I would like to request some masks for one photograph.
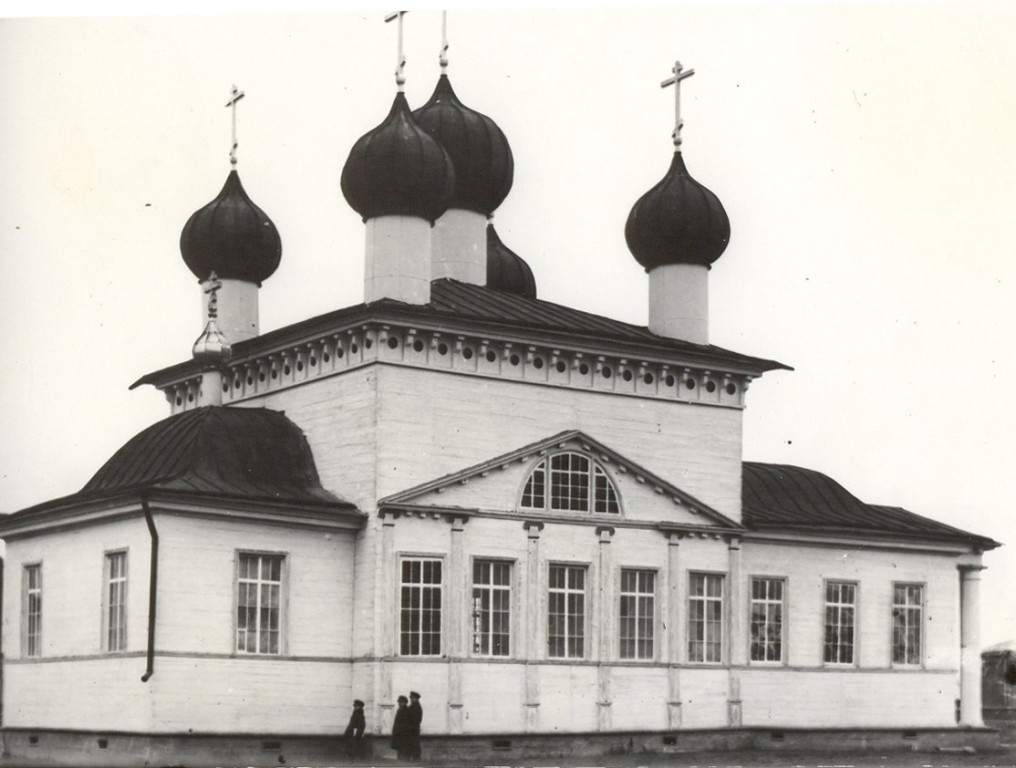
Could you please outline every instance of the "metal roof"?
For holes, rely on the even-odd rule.
[[[749,529],[765,531],[788,530],[807,530],[818,533],[827,532],[900,535],[963,542],[984,550],[999,546],[998,542],[929,519],[899,507],[868,504],[860,500],[831,478],[817,471],[789,465],[743,462],[742,521]]]
[[[425,305],[414,305],[390,299],[355,305],[292,324],[233,345],[233,361],[241,361],[289,344],[299,343],[312,336],[367,322],[399,322],[450,331],[499,334],[512,333],[540,341],[551,339],[556,343],[573,343],[601,349],[623,347],[626,353],[678,357],[684,364],[732,368],[754,375],[777,369],[791,370],[789,366],[776,361],[745,355],[712,345],[703,345],[656,335],[647,328],[549,302],[444,278],[431,282],[431,302]],[[190,360],[141,377],[131,388],[146,384],[157,384],[198,372],[200,365]]]
[[[110,458],[78,493],[22,510],[18,515],[131,494],[158,491],[198,496],[352,509],[353,505],[322,488],[309,445],[301,430],[282,413],[261,408],[231,408],[208,406],[171,416],[147,428],[131,439]]]

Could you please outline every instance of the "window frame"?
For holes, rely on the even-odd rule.
[[[398,592],[396,602],[396,650],[398,656],[409,658],[442,658],[447,654],[445,632],[447,606],[446,601],[447,570],[445,566],[446,556],[438,554],[405,552],[398,554],[396,561],[397,565],[396,580]],[[423,575],[423,562],[438,563],[440,570],[440,580],[436,585],[439,598],[438,613],[437,642],[438,648],[436,653],[430,653],[403,651],[403,630],[402,626],[403,608],[403,596],[407,583],[403,581],[403,563],[416,561],[421,562],[421,580]],[[422,581],[417,584],[421,590],[419,629],[416,634],[421,650],[423,645],[422,613],[423,609],[422,590],[424,586],[435,587]],[[415,586],[411,581],[407,586]]]
[[[659,621],[660,601],[658,597],[660,578],[660,568],[621,565],[617,572],[617,603],[616,607],[617,629],[615,636],[617,647],[616,656],[618,660],[628,663],[651,663],[657,660],[660,647],[657,625]],[[639,619],[646,619],[638,614],[638,598],[650,598],[651,604],[648,620],[648,626],[651,634],[648,639],[650,651],[647,656],[638,656],[638,642],[646,640],[639,637],[637,631],[635,637],[628,642],[635,642],[635,655],[625,656],[625,639],[623,635],[625,618],[622,612],[625,597],[634,597],[636,601],[636,613],[633,619],[637,630]],[[637,592],[628,592],[624,591],[624,576],[625,572],[639,574],[649,574],[652,579],[652,592]]]
[[[22,563],[21,608],[21,657],[34,659],[42,657],[43,627],[43,578],[42,561]],[[33,591],[38,594],[38,607],[36,629],[34,636],[34,649],[33,644],[31,598]],[[37,576],[37,586],[33,588],[31,584],[30,572],[35,572]]]
[[[784,576],[761,575],[750,575],[748,580],[747,601],[748,616],[746,625],[748,630],[747,642],[748,642],[747,654],[748,664],[762,666],[786,666],[788,662],[787,640],[788,636],[788,578]],[[755,642],[753,636],[755,598],[754,593],[754,586],[755,582],[775,582],[781,585],[781,596],[778,602],[780,609],[780,658],[776,660],[758,659],[753,659],[752,655]],[[767,598],[762,601],[765,605],[774,605],[776,601]]]
[[[724,572],[696,570],[688,572],[686,600],[685,637],[685,650],[688,663],[714,667],[726,664],[726,643],[728,632],[728,597],[727,580],[728,574]],[[707,640],[697,641],[693,639],[692,625],[693,617],[692,603],[703,602],[703,627],[707,625],[706,608],[707,602],[718,600],[720,605],[719,622],[720,637],[715,644],[719,649],[719,659],[708,659],[706,650],[709,644]],[[692,587],[694,578],[699,576],[707,579],[714,578],[719,579],[720,589],[719,597],[704,595],[694,595]],[[701,642],[703,646],[703,659],[693,659],[692,642]]]
[[[233,567],[233,627],[231,655],[244,658],[278,658],[288,654],[288,593],[290,553],[286,551],[261,550],[244,548],[234,550]],[[239,649],[239,639],[240,625],[239,618],[241,573],[240,575],[241,559],[245,556],[279,559],[280,563],[279,574],[278,617],[278,646],[276,652],[256,650],[252,651]],[[260,648],[260,625],[256,634],[256,643]],[[262,585],[259,566],[259,575],[256,584]]]
[[[546,632],[544,650],[547,659],[566,661],[583,660],[591,660],[590,633],[590,624],[592,613],[590,598],[590,582],[592,570],[589,563],[581,562],[553,560],[547,562],[545,574],[546,578],[544,596],[546,603],[546,610],[544,618],[544,628]],[[565,653],[561,655],[551,654],[551,590],[565,594],[565,631],[564,637]],[[568,632],[569,627],[567,607],[567,596],[580,593],[582,597],[582,619],[580,623],[582,651],[579,655],[568,654],[568,642],[577,638]],[[551,573],[554,568],[564,568],[568,571],[574,570],[583,573],[583,585],[580,591],[566,587],[562,590],[551,586]]]
[[[529,512],[539,512],[556,515],[592,515],[600,518],[614,520],[624,518],[622,498],[615,480],[604,464],[591,454],[580,450],[565,449],[546,453],[538,457],[525,474],[518,496],[517,509]],[[552,473],[568,471],[552,469],[551,464],[556,457],[576,455],[589,463],[586,493],[586,509],[554,508],[554,501]],[[543,502],[538,505],[529,505],[525,503],[527,496],[536,496],[528,490],[537,472],[543,472],[541,496]],[[607,492],[607,498],[604,503],[608,505],[612,502],[616,507],[616,511],[597,511],[597,478],[602,476]]]
[[[859,666],[860,646],[859,618],[860,614],[860,584],[857,580],[828,578],[823,580],[822,587],[821,617],[822,625],[822,648],[821,655],[823,666],[835,668],[855,668]],[[851,644],[852,654],[851,661],[826,661],[826,652],[828,633],[828,625],[826,619],[828,608],[831,604],[828,599],[828,591],[829,585],[853,586],[853,602],[849,604],[853,610],[853,618]],[[849,605],[845,603],[839,602],[834,605],[842,606]]]
[[[908,581],[893,581],[891,586],[892,592],[890,599],[890,664],[895,669],[923,669],[925,662],[927,615],[927,586],[926,582]],[[914,588],[920,588],[920,601],[917,607],[919,612],[917,662],[896,661],[896,613],[898,608],[913,609],[911,605],[899,606],[896,601],[896,588]],[[904,645],[904,657],[906,646]]]
[[[473,554],[470,561],[468,601],[469,599],[469,608],[467,616],[469,623],[469,655],[477,658],[500,659],[509,659],[515,657],[517,637],[517,613],[516,596],[517,560],[501,557],[487,557]],[[476,584],[475,577],[475,569],[478,564],[499,565],[506,565],[509,570],[507,585],[482,584],[480,588],[486,588],[488,592],[499,591],[508,593],[508,615],[507,624],[508,652],[499,654],[476,649],[476,626],[477,612],[474,606]],[[493,633],[488,631],[488,636],[492,637]]]
[[[102,594],[101,607],[102,611],[101,632],[101,649],[104,654],[122,654],[127,652],[128,646],[129,568],[129,548],[118,548],[104,551],[103,556],[102,581]],[[118,617],[118,625],[122,625],[118,647],[113,648],[110,639],[110,632],[112,631],[111,612],[113,605],[111,598],[111,589],[113,585],[112,568],[113,559],[121,555],[123,559],[123,576],[117,579],[123,586],[120,598],[121,611]]]

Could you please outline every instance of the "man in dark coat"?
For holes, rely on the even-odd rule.
[[[363,737],[365,730],[364,701],[357,699],[353,703],[353,711],[344,734],[345,740],[345,750],[347,755],[353,757],[359,757],[363,755]]]
[[[409,716],[409,720],[411,725],[410,758],[415,759],[420,759],[421,753],[420,739],[422,718],[422,708],[420,704],[420,694],[414,691],[410,691],[410,698],[411,701],[408,708]]]
[[[398,696],[398,708],[395,713],[390,744],[391,748],[395,750],[400,760],[406,760],[411,758],[412,725],[410,721],[410,715],[407,705],[409,700],[404,696]]]

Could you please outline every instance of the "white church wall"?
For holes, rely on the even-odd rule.
[[[686,729],[703,728],[723,728],[728,724],[729,672],[724,668],[709,668],[697,667],[680,670],[681,727]],[[786,696],[785,689],[781,696]]]
[[[739,516],[741,481],[741,410],[734,408],[710,407],[566,389],[391,366],[378,366],[378,496],[384,497],[505,453],[565,430],[579,429],[733,518]],[[289,416],[302,425],[295,412]]]
[[[521,733],[525,731],[525,719],[523,704],[525,697],[525,667],[517,663],[488,663],[476,661],[464,665],[462,677],[463,719],[463,732],[488,734]]]
[[[157,643],[159,650],[214,655],[233,654],[235,650],[237,552],[283,555],[284,559],[282,596],[283,656],[350,658],[352,646],[354,532],[345,533],[286,529],[282,536],[279,527],[234,521],[212,520],[159,514],[155,517],[160,536],[159,619]]]
[[[633,663],[625,666],[615,666],[611,668],[611,688],[612,702],[610,710],[612,728],[618,730],[668,730],[668,676],[666,671],[655,665],[646,667]]]

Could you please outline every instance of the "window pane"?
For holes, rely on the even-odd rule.
[[[403,558],[401,567],[402,581],[400,588],[400,638],[399,647],[401,655],[441,655],[442,560],[430,558]],[[489,572],[481,567],[478,572],[481,578],[489,578]]]
[[[238,653],[267,654],[278,655],[281,647],[281,590],[283,557],[276,555],[262,555],[250,553],[239,553],[237,579],[237,628],[236,649]]]
[[[584,655],[584,645],[583,641],[585,616],[584,598],[585,568],[580,566],[551,565],[549,571],[548,620],[548,656],[553,657],[580,658]]]

